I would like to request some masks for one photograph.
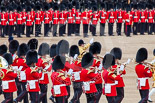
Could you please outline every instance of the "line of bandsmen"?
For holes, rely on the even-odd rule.
[[[5,100],[1,103],[15,103],[19,102],[24,101],[24,103],[29,103],[28,92],[30,96],[30,101],[33,103],[47,103],[47,96],[49,80],[48,75],[52,70],[52,73],[50,77],[52,82],[51,92],[52,96],[51,95],[50,99],[53,103],[80,103],[80,98],[83,92],[85,94],[87,99],[87,103],[99,103],[102,94],[106,96],[108,103],[121,103],[124,97],[124,85],[123,77],[126,73],[126,65],[130,63],[130,59],[124,63],[120,63],[122,56],[122,51],[119,47],[115,47],[108,53],[103,57],[99,56],[102,48],[101,44],[91,39],[89,44],[85,44],[83,40],[79,40],[78,45],[69,46],[69,42],[66,40],[61,40],[56,44],[52,44],[50,48],[48,43],[42,43],[39,47],[38,52],[36,51],[38,46],[38,39],[30,39],[27,44],[23,43],[19,44],[18,40],[12,40],[8,47],[9,49],[7,53],[7,45],[0,45],[0,74],[1,82],[2,86],[0,90],[0,93],[4,95]],[[147,60],[148,53],[146,48],[140,48],[137,52],[136,58],[136,62],[135,71],[137,75],[137,87],[140,93],[141,99],[139,103],[147,103],[149,96],[149,100],[151,103],[151,96],[155,91],[155,71],[154,67],[155,61],[154,59],[151,63],[144,62]],[[73,85],[74,95],[70,102],[68,100],[70,97],[70,87],[71,83]],[[148,79],[153,77],[153,88],[149,95],[149,90],[150,88]],[[17,97],[13,99],[13,92],[17,92]],[[89,48],[89,52],[85,51]],[[154,57],[155,55],[155,49],[154,51]]]
[[[44,24],[44,36],[47,37],[49,36],[50,32],[52,32],[53,36],[58,36],[57,34],[59,34],[59,36],[62,36],[67,32],[67,35],[70,36],[75,33],[76,37],[80,35],[80,24],[83,24],[83,33],[84,37],[88,36],[89,29],[93,36],[96,36],[96,27],[99,23],[100,25],[100,36],[104,36],[105,34],[105,24],[108,23],[108,34],[113,37],[113,27],[115,22],[117,24],[116,29],[117,35],[121,35],[122,25],[124,22],[124,31],[126,35],[126,36],[130,36],[131,31],[135,35],[140,32],[141,36],[142,35],[146,32],[150,35],[154,33],[155,33],[155,12],[154,7],[150,4],[149,4],[145,6],[143,4],[141,5],[136,4],[132,6],[128,4],[124,5],[126,7],[122,7],[122,5],[118,4],[116,10],[112,4],[109,4],[109,10],[107,10],[107,8],[103,2],[101,5],[101,10],[98,9],[96,5],[93,5],[91,9],[88,9],[88,5],[84,5],[85,8],[83,12],[80,12],[80,9],[78,5],[72,6],[74,5],[68,4],[67,6],[63,3],[58,6],[58,4],[56,4],[50,5],[46,3],[42,7],[38,4],[32,6],[30,5],[24,6],[26,5],[18,6],[14,7],[14,6],[5,7],[1,7],[0,19],[1,29],[1,37],[5,37],[7,35],[11,36],[14,34],[18,36],[16,37],[21,37],[22,34],[24,34],[26,28],[26,37],[30,37],[31,33],[32,35],[34,31],[34,24],[35,26],[35,36],[38,37],[41,32],[42,24]],[[67,29],[66,31],[66,25],[68,24]]]

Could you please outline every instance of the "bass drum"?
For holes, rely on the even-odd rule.
[[[0,69],[7,69],[8,67],[8,63],[1,55],[0,57]]]

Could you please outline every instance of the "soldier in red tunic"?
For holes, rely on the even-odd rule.
[[[135,71],[137,75],[137,85],[138,83],[137,87],[139,90],[140,95],[141,97],[141,101],[140,99],[139,103],[147,103],[147,99],[148,100],[150,85],[149,87],[149,81],[148,79],[152,77],[152,72],[150,70],[151,68],[145,64],[145,60],[147,60],[148,54],[147,49],[145,48],[140,48],[137,52],[136,56],[136,60],[137,64],[135,67]]]
[[[102,73],[103,78],[105,83],[104,86],[103,90],[103,94],[106,96],[108,103],[117,103],[115,99],[117,95],[116,86],[115,82],[116,80],[119,81],[120,79],[119,69],[117,68],[116,70],[111,67],[114,65],[115,65],[115,57],[111,54],[106,54],[104,57],[102,64],[103,64],[104,69]]]
[[[101,76],[102,66],[100,59],[98,56],[99,53],[100,55],[101,49],[101,44],[99,42],[96,42],[92,43],[89,49],[89,52],[93,54],[94,60],[92,66],[93,67],[95,68],[95,74],[97,74]],[[102,78],[101,77],[99,78],[95,81],[95,85],[97,89],[96,98],[96,103],[98,103],[101,97],[102,93]]]
[[[5,11],[5,7],[1,7],[0,21],[1,25],[1,37],[5,37],[6,34],[6,30],[7,20],[8,22]]]
[[[124,97],[124,89],[125,83],[124,85],[123,77],[122,76],[126,74],[126,72],[124,68],[121,68],[123,70],[120,70],[120,76],[121,76],[119,81],[116,80],[115,83],[116,84],[117,96],[115,98],[116,103],[121,103]],[[121,65],[119,62],[120,59],[121,61],[122,54],[122,50],[119,48],[116,47],[112,49],[110,53],[114,55],[115,57],[115,63],[117,63],[113,66],[111,67],[116,70],[118,67],[119,69]]]
[[[140,23],[141,27],[140,32],[141,35],[144,35],[146,22],[146,17],[144,9],[144,6],[141,7],[140,18]]]
[[[55,71],[51,74],[51,78],[53,85],[53,86],[51,90],[52,94],[55,98],[56,99],[56,103],[66,103],[67,98],[66,98],[68,94],[66,86],[66,83],[67,85],[70,78],[67,76],[66,78],[65,73],[62,69],[64,68],[66,59],[64,56],[56,56],[53,62],[52,67],[52,69]]]
[[[40,73],[38,73],[38,66],[37,68],[36,64],[38,61],[38,56],[36,51],[29,51],[26,56],[26,63],[29,67],[26,69],[25,74],[26,72],[27,84],[27,91],[28,91],[30,95],[30,99],[32,103],[39,103],[39,93],[40,89],[39,84],[39,80],[42,76],[42,72]]]
[[[81,76],[83,81],[83,91],[85,94],[87,99],[87,103],[93,103],[97,101],[96,92],[97,94],[97,89],[95,84],[95,80],[96,81],[100,78],[102,77],[100,75],[95,73],[95,67],[91,66],[93,65],[94,58],[92,54],[91,53],[87,53],[83,56],[81,64],[83,69],[81,72]]]
[[[37,11],[35,15],[35,37],[40,37],[39,35],[41,28],[40,30],[41,26],[41,17],[40,6],[38,4],[36,7]]]
[[[9,37],[12,37],[13,32],[14,28],[14,19],[13,8],[11,6],[9,9],[10,12],[8,16],[9,28],[8,32],[9,30]]]
[[[148,15],[147,19],[148,21],[148,35],[152,35],[153,31],[153,27],[154,19],[154,13],[152,9],[153,9],[152,5],[149,5],[149,11],[147,15]]]
[[[22,33],[22,29],[23,19],[22,21],[23,17],[21,13],[22,9],[22,7],[20,6],[17,7],[18,12],[16,17],[17,27],[17,37],[21,37]]]
[[[22,13],[21,13],[23,18],[22,19],[23,26],[22,27],[22,34],[26,34],[24,33],[25,31],[26,19],[26,15],[27,15],[26,11],[26,7],[24,3],[22,6]]]
[[[51,17],[49,11],[48,13],[49,7],[48,5],[45,5],[44,10],[45,8],[45,12],[43,16],[44,28],[44,37],[48,37],[49,31],[49,25],[51,21]]]
[[[91,27],[92,36],[96,36],[96,29],[98,22],[99,15],[98,15],[97,11],[97,7],[95,5],[93,8],[94,11],[91,17],[92,29]]]
[[[80,30],[81,18],[81,14],[79,5],[78,3],[76,7],[75,20],[75,34],[76,36],[80,36]]]
[[[49,53],[49,45],[46,43],[42,43],[39,48],[38,53],[39,56],[38,61],[36,65],[38,68],[42,70],[42,76],[39,80],[39,84],[41,92],[40,90],[41,93],[40,96],[40,102],[47,103],[47,94],[49,81],[48,76],[48,74],[51,70],[51,64],[50,66],[48,59],[47,61],[47,56]],[[39,72],[41,72],[40,70]]]
[[[16,77],[16,82],[18,90],[17,95],[19,96],[13,101],[16,102],[24,100],[24,103],[27,103],[28,101],[28,94],[26,88],[27,80],[25,72],[26,68],[28,68],[27,64],[26,63],[26,53],[27,53],[29,49],[27,45],[25,43],[21,43],[23,44],[19,45],[17,52],[18,57],[15,61],[17,62],[14,62],[13,66],[15,67],[16,65],[18,72],[18,80]]]
[[[139,16],[139,11],[137,10],[137,6],[136,4],[134,8],[133,19],[133,34],[136,35],[137,35],[138,29],[138,25],[140,14]]]
[[[32,8],[28,6],[26,12],[27,10],[26,21],[26,37],[30,37],[32,24],[32,15],[30,13],[31,9]]]
[[[100,36],[104,36],[105,34],[104,35],[105,31],[105,27],[107,15],[107,12],[105,10],[105,4],[103,2],[101,5],[102,9],[99,13],[100,23]]]
[[[1,67],[0,71],[0,75],[1,73],[0,77],[2,81],[2,87],[3,93],[5,100],[1,102],[4,103],[13,103],[13,92],[16,92],[17,90],[17,89],[15,81],[16,76],[17,78],[17,73],[14,73],[11,66],[13,62],[12,63],[13,59],[12,61],[12,55],[8,53],[6,53],[2,56],[5,58],[0,57],[0,69]]]

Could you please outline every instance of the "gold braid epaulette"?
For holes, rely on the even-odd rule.
[[[3,79],[5,75],[3,71],[0,69],[0,73],[3,73],[0,75],[0,79]]]
[[[30,67],[31,71],[31,73],[39,71],[36,69],[38,67]]]

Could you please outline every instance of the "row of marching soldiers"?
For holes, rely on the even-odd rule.
[[[49,4],[45,3],[41,8],[40,4],[26,6],[24,5],[14,6],[12,5],[6,9],[6,7],[1,6],[0,24],[1,22],[1,37],[5,37],[7,35],[11,36],[14,34],[18,36],[16,37],[21,37],[22,34],[25,34],[25,25],[26,27],[26,37],[30,37],[31,33],[32,35],[34,31],[34,24],[35,26],[35,36],[38,37],[41,33],[42,24],[44,24],[44,36],[47,37],[51,34],[49,33],[52,32],[53,36],[63,36],[65,35],[67,30],[67,35],[70,36],[75,33],[76,37],[80,35],[80,25],[82,22],[83,26],[83,31],[84,37],[88,36],[89,29],[93,36],[96,36],[96,28],[99,23],[100,23],[100,36],[104,36],[105,34],[105,24],[108,23],[108,34],[113,37],[113,32],[114,32],[113,28],[115,23],[117,24],[116,29],[117,35],[121,35],[122,29],[122,25],[124,22],[124,31],[127,36],[130,36],[131,31],[135,36],[139,31],[141,35],[144,35],[145,33],[152,34],[155,32],[155,13],[153,9],[154,8],[152,4],[148,3],[148,4],[141,2],[143,3],[135,4],[136,5],[126,4],[122,5],[121,3],[117,3],[116,7],[116,9],[112,3],[107,4],[106,6],[103,2],[100,6],[101,6],[101,10],[97,10],[97,4],[95,3],[91,3],[92,7],[89,7],[87,3],[84,4],[84,8],[85,8],[83,12],[80,11],[79,3],[77,2],[76,1],[74,5],[70,4],[62,3],[60,5],[56,4]],[[68,28],[66,28],[67,23],[68,24]]]
[[[99,103],[100,98],[102,94],[106,96],[108,103],[121,103],[124,97],[124,84],[123,77],[126,73],[125,67],[130,61],[124,63],[120,63],[122,55],[122,50],[117,47],[114,48],[108,53],[103,57],[99,56],[102,48],[101,44],[91,39],[89,44],[85,44],[83,40],[79,40],[78,45],[72,45],[69,49],[69,42],[65,40],[58,41],[58,44],[53,44],[50,48],[47,43],[43,43],[39,46],[38,53],[36,52],[38,45],[38,41],[35,39],[31,39],[27,44],[23,43],[19,45],[18,41],[12,40],[9,45],[9,53],[7,53],[7,45],[0,45],[0,76],[2,85],[1,90],[1,94],[3,94],[5,99],[2,103],[15,103],[23,101],[27,103],[29,102],[28,97],[29,92],[31,103],[37,103],[41,102],[43,103],[47,103],[47,90],[49,82],[48,75],[52,69],[51,79],[52,85],[51,91],[52,95],[49,99],[54,103],[79,103],[82,93],[85,93],[87,99],[87,103]],[[149,95],[149,102],[151,100],[151,96],[155,91],[155,89],[153,88],[149,94],[149,84],[148,78],[152,77],[152,73],[154,79],[154,69],[152,65],[155,63],[155,59],[150,63],[145,62],[147,59],[147,49],[143,48],[140,48],[137,53],[136,58],[136,65],[135,70],[138,78],[137,81],[137,86],[139,90],[141,97],[140,103],[147,103]],[[70,96],[70,85],[73,84],[74,94],[70,102],[68,100]],[[13,92],[17,92],[17,98],[13,98]],[[89,52],[85,52],[87,48],[89,48]],[[102,86],[103,82],[104,80],[104,86]],[[154,82],[152,86],[154,87]],[[50,57],[47,56],[50,55]]]

